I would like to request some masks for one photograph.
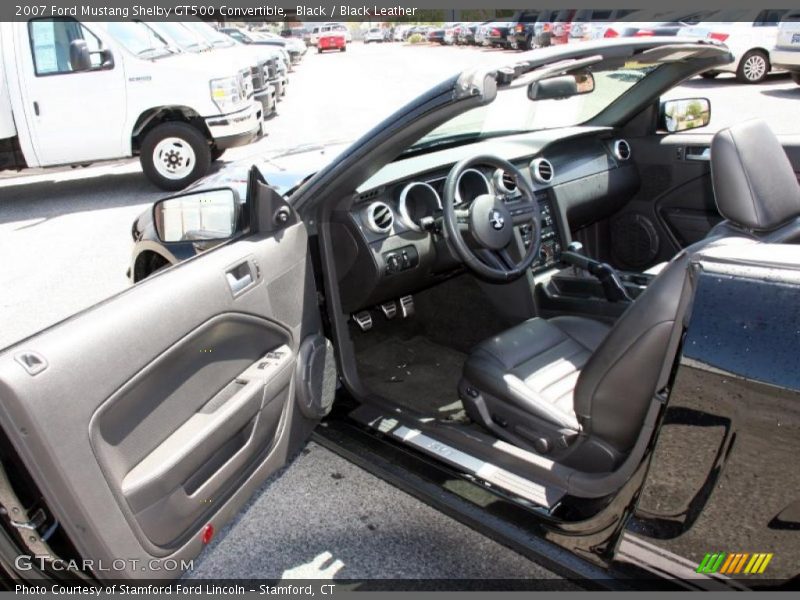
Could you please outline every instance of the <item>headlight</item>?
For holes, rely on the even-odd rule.
[[[245,99],[246,90],[242,76],[236,76],[210,80],[211,98],[222,113],[226,112],[240,103]]]

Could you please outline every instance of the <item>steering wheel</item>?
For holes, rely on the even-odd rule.
[[[530,183],[514,165],[498,156],[483,155],[465,159],[454,165],[446,179],[443,198],[444,234],[450,246],[465,265],[482,278],[498,282],[509,282],[522,276],[539,255],[541,240],[541,227],[539,207]],[[482,194],[474,199],[469,207],[455,206],[457,185],[462,172],[477,165],[497,167],[513,177],[520,193],[518,198],[508,202],[493,193]],[[515,241],[514,228],[527,224],[532,226],[531,243],[522,259],[517,262],[508,251]]]

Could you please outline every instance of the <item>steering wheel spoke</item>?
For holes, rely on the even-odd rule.
[[[455,209],[456,222],[460,231],[464,232],[468,232],[470,227],[470,214],[469,209]]]

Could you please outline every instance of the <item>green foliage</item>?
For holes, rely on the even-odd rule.
[[[407,41],[410,44],[417,44],[424,43],[427,41],[425,37],[418,33],[417,33],[410,35]]]

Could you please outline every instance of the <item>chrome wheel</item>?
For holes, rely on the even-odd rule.
[[[156,145],[153,151],[153,164],[158,174],[168,179],[175,180],[182,179],[188,176],[192,171],[195,165],[196,159],[195,153],[189,142],[177,137],[167,137]]]
[[[746,82],[755,83],[762,81],[766,77],[769,67],[767,58],[761,52],[755,52],[744,57],[740,68],[742,77]]]

